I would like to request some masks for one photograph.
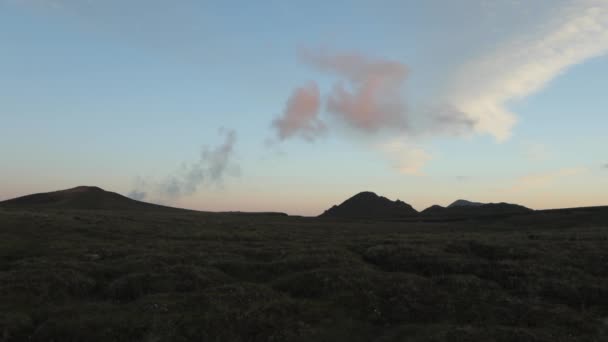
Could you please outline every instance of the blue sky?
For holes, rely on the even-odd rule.
[[[312,216],[360,191],[369,190],[410,203],[419,210],[434,204],[446,205],[458,198],[489,202],[508,201],[539,208],[608,204],[608,153],[608,99],[604,92],[608,85],[608,4],[605,0],[515,1],[384,1],[258,1],[152,1],[0,0],[0,199],[85,184],[94,185],[150,201],[203,210],[273,210]]]

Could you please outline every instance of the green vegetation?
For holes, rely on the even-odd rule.
[[[600,220],[554,225],[542,220],[463,221],[446,223],[333,221],[268,215],[214,214],[179,211],[93,211],[0,209],[0,341],[429,341],[608,341],[608,226]]]

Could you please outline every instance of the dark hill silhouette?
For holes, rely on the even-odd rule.
[[[504,217],[521,214],[532,213],[533,210],[520,205],[507,203],[490,203],[486,204],[471,202],[471,205],[461,202],[462,205],[452,205],[457,202],[447,207],[443,207],[436,205],[430,207],[421,212],[421,216],[428,219],[435,219],[439,220],[446,219],[457,219],[480,218]]]
[[[514,216],[505,221],[513,224],[524,225],[543,226],[549,228],[568,227],[568,226],[584,224],[589,225],[605,226],[608,222],[608,206],[596,206],[594,207],[584,207],[566,208],[552,209],[536,210],[528,214]]]
[[[253,212],[233,211],[228,211],[224,212],[220,212],[220,213],[225,214],[243,216],[260,217],[258,216],[279,217],[284,217],[291,216],[286,213],[280,212]]]
[[[428,208],[427,208],[420,212],[421,215],[429,216],[440,215],[444,215],[446,212],[446,207],[445,207],[438,205],[434,205]]]
[[[462,207],[478,207],[483,205],[486,203],[474,202],[471,201],[460,199],[458,200],[457,200],[448,206],[447,208]]]
[[[355,218],[377,218],[381,219],[388,218],[395,218],[416,216],[419,213],[408,204],[399,200],[393,201],[378,195],[372,192],[362,192],[348,199],[338,206],[335,205],[319,216],[324,217]]]
[[[0,202],[0,207],[7,208],[34,209],[66,209],[89,210],[185,210],[158,205],[134,200],[113,192],[106,191],[98,187],[86,186],[80,186],[70,189],[29,195]]]

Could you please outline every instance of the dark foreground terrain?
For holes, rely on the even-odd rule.
[[[81,210],[0,208],[0,341],[428,341],[608,341],[608,216],[605,209],[588,212],[555,212],[498,220],[470,220],[450,222],[383,222],[296,218],[276,215],[214,214],[172,210]]]

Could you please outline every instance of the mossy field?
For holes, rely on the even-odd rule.
[[[98,211],[0,209],[0,341],[421,341],[608,341],[608,221],[603,217],[585,220],[580,217],[479,220],[448,222],[401,222],[349,221],[265,215],[199,213],[184,211]]]

